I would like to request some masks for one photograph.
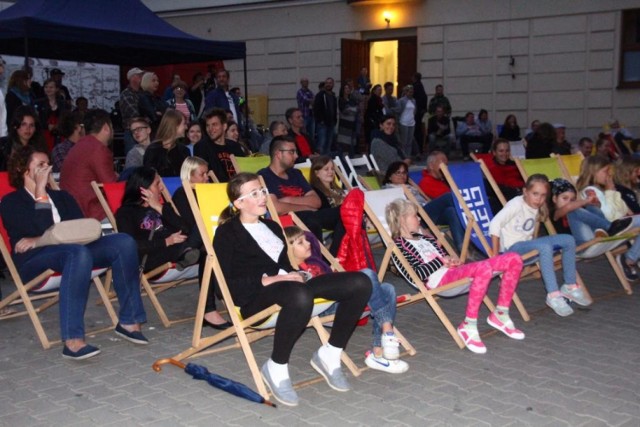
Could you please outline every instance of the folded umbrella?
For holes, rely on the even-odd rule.
[[[153,369],[157,372],[161,371],[161,365],[168,363],[181,368],[195,379],[207,381],[212,386],[234,395],[257,403],[261,403],[276,408],[275,404],[265,399],[259,394],[245,385],[214,373],[210,372],[206,367],[191,363],[185,364],[173,359],[170,358],[166,359],[160,359],[153,364]]]

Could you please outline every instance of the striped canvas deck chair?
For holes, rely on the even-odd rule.
[[[235,305],[213,247],[213,240],[218,223],[220,213],[229,203],[226,192],[226,184],[190,184],[185,181],[184,186],[191,186],[194,190],[186,193],[207,253],[203,281],[198,302],[191,345],[192,346],[172,358],[179,361],[194,357],[200,357],[236,348],[241,348],[257,390],[265,399],[269,399],[269,393],[263,382],[251,345],[255,341],[273,334],[280,307],[274,305],[248,318],[242,318],[239,307]],[[216,280],[233,326],[210,336],[202,337],[202,322],[204,318],[206,301],[212,275]],[[323,326],[322,321],[332,320],[333,316],[321,319],[317,316],[332,305],[332,301],[318,299],[315,303],[311,319],[308,326],[314,328],[323,344],[328,342],[329,335]],[[361,372],[345,352],[342,352],[342,360],[354,376],[359,376]],[[321,377],[295,384],[298,388],[319,381]],[[218,345],[230,338],[234,338],[234,344]],[[158,365],[162,359],[154,363],[154,369],[159,370]]]
[[[0,217],[0,251],[16,289],[0,301],[0,310],[10,308],[13,313],[0,317],[0,321],[8,321],[17,317],[28,316],[44,349],[48,349],[52,346],[61,342],[60,340],[50,340],[39,314],[54,306],[59,302],[59,289],[61,281],[61,274],[50,269],[42,273],[28,282],[24,282],[21,278],[11,256],[12,250],[8,233]],[[110,321],[107,326],[91,331],[87,331],[87,335],[114,330],[118,322],[117,316],[109,299],[104,284],[111,282],[111,270],[103,269],[97,269],[92,272],[91,278],[100,296],[100,300],[108,314]],[[9,183],[8,172],[0,172],[0,199],[15,190]],[[103,282],[99,277],[106,272]]]
[[[192,265],[179,272],[175,267],[175,263],[166,263],[158,267],[141,275],[141,284],[144,290],[143,295],[148,296],[162,323],[165,327],[169,327],[175,324],[191,320],[191,316],[184,318],[170,319],[159,298],[160,294],[178,286],[190,284],[196,284],[198,281],[198,265]],[[120,206],[126,182],[107,183],[101,184],[93,181],[91,185],[106,214],[108,219],[112,226],[113,230],[117,232],[117,226],[114,214]],[[163,195],[168,196],[163,189]],[[111,292],[109,296],[113,296]]]
[[[385,216],[385,209],[388,204],[396,199],[403,198],[409,199],[419,207],[418,212],[423,221],[427,224],[429,230],[437,239],[440,245],[450,254],[455,254],[455,252],[442,233],[416,201],[411,192],[407,189],[399,187],[365,192],[365,212],[371,222],[379,233],[386,248],[378,272],[381,281],[393,261],[398,270],[404,277],[406,281],[417,293],[411,295],[402,305],[412,304],[423,301],[431,308],[460,349],[464,348],[464,344],[456,332],[456,328],[449,319],[439,303],[439,297],[452,297],[468,293],[469,280],[462,280],[443,286],[431,289],[427,288],[403,255],[392,239]],[[489,298],[485,296],[484,301],[485,305],[492,311],[495,307]]]

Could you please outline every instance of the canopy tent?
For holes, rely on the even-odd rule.
[[[195,37],[175,28],[157,16],[138,0],[21,0],[0,13],[0,53],[67,60],[113,64],[134,64],[141,66],[186,63],[246,58],[246,42],[211,41]]]

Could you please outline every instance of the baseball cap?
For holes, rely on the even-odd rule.
[[[51,70],[50,74],[51,76],[56,75],[65,75],[65,73],[61,70],[59,68],[55,68]]]
[[[137,67],[134,67],[127,72],[127,78],[128,80],[132,78],[135,75],[141,74],[145,73],[145,71]]]

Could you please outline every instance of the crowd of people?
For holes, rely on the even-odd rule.
[[[60,314],[64,357],[80,360],[96,356],[101,350],[85,341],[83,320],[92,268],[113,267],[113,284],[121,304],[116,334],[140,346],[149,343],[140,326],[147,320],[140,296],[139,274],[171,261],[180,269],[199,264],[200,280],[204,263],[204,247],[183,188],[175,192],[175,209],[161,200],[162,177],[176,176],[193,183],[207,183],[210,170],[226,186],[230,204],[221,214],[213,245],[233,298],[245,319],[276,303],[281,307],[271,355],[261,369],[262,378],[277,400],[293,407],[300,401],[290,379],[288,364],[292,349],[311,316],[314,297],[338,302],[330,338],[312,357],[311,364],[337,392],[351,389],[339,361],[367,303],[374,321],[372,346],[364,361],[371,368],[399,375],[410,368],[400,357],[394,329],[396,300],[394,286],[380,281],[370,267],[348,272],[333,272],[317,251],[327,230],[333,231],[329,251],[336,256],[353,230],[364,226],[351,220],[355,200],[337,182],[331,153],[359,151],[360,127],[367,146],[385,172],[384,187],[406,186],[412,157],[429,154],[419,187],[411,188],[421,207],[403,199],[388,204],[385,214],[394,242],[419,279],[431,289],[469,278],[467,310],[456,331],[467,348],[474,353],[487,353],[477,328],[479,307],[495,274],[502,274],[497,304],[486,323],[515,340],[525,339],[508,314],[523,266],[521,255],[537,249],[547,305],[561,317],[574,313],[568,301],[585,307],[592,302],[576,279],[575,246],[598,236],[616,235],[640,225],[640,161],[631,156],[630,135],[614,120],[602,143],[583,138],[578,145],[586,157],[577,184],[533,174],[525,183],[510,157],[510,142],[525,139],[528,157],[570,151],[562,126],[533,122],[531,132],[523,136],[514,115],[508,115],[496,138],[487,111],[469,112],[454,130],[450,122],[452,107],[439,84],[429,103],[417,72],[413,84],[403,88],[400,100],[393,97],[393,84],[371,85],[365,67],[356,82],[344,81],[337,97],[333,94],[334,79],[327,79],[315,96],[303,77],[295,106],[286,110],[285,120],[271,123],[271,138],[258,144],[243,141],[247,125],[245,104],[229,86],[230,72],[221,69],[209,76],[195,75],[191,88],[177,75],[162,95],[156,74],[132,67],[120,101],[127,151],[124,171],[116,173],[110,147],[114,132],[110,114],[98,108],[71,112],[68,90],[61,85],[62,72],[56,69],[43,85],[43,98],[33,99],[29,71],[13,72],[6,101],[8,135],[2,140],[0,169],[6,170],[16,191],[2,198],[0,213],[11,242],[13,259],[25,282],[50,268],[61,273]],[[444,249],[423,227],[417,212],[422,207],[436,224],[449,226],[456,250],[461,251],[465,231],[455,212],[451,190],[439,170],[458,135],[465,157],[473,144],[493,154],[489,169],[509,200],[490,223],[494,255],[465,264]],[[120,233],[108,234],[87,245],[57,245],[36,248],[36,239],[55,223],[85,217],[104,222],[106,215],[90,185],[91,181],[108,182],[127,181],[121,206],[115,214]],[[269,165],[255,174],[237,172],[231,156],[247,156],[254,150],[269,154]],[[277,223],[265,217],[269,198],[279,215],[295,211],[310,232],[295,227],[282,230]],[[208,296],[203,325],[224,330],[232,325],[216,311],[214,283]],[[617,259],[629,280],[638,280],[639,240]],[[533,236],[537,224],[549,217],[557,224],[558,235]],[[554,271],[553,255],[561,250],[564,283],[558,284]],[[311,159],[310,181],[294,165],[302,159]],[[59,172],[60,191],[47,186],[53,172]],[[422,128],[424,115],[429,115],[425,137]],[[411,282],[411,274],[402,267],[400,272]]]

